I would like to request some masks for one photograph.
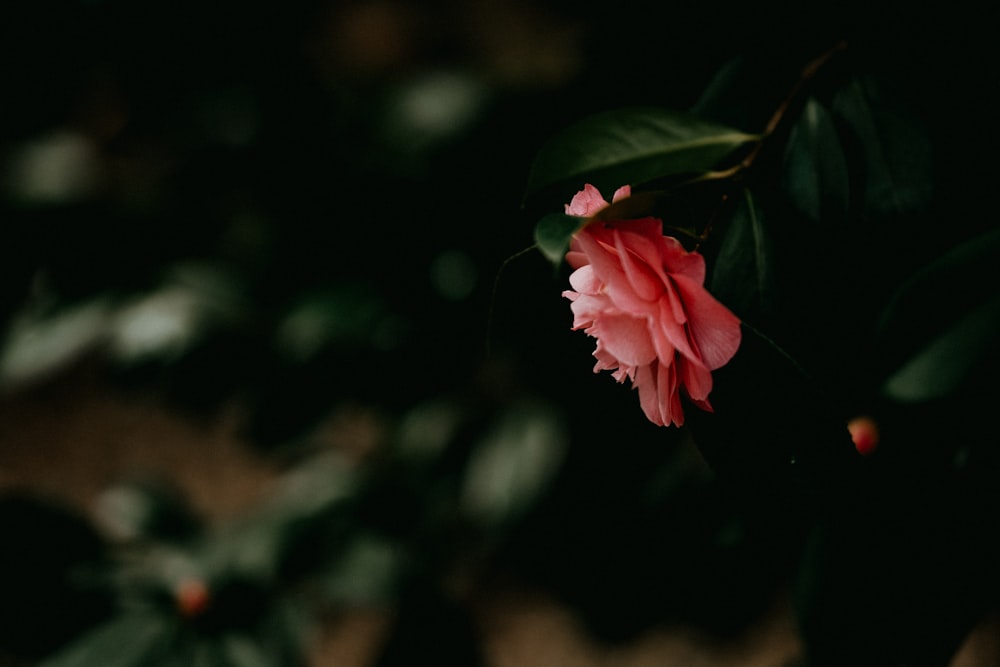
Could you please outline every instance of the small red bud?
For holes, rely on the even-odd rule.
[[[210,592],[205,582],[200,579],[191,578],[181,581],[175,589],[175,599],[179,613],[185,618],[196,618],[206,611],[210,603]]]
[[[869,417],[863,416],[852,419],[848,424],[848,429],[856,449],[862,456],[867,456],[873,453],[879,444],[879,430],[875,421]]]

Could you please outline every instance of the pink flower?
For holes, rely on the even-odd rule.
[[[624,221],[593,221],[574,235],[566,260],[575,270],[569,278],[572,289],[562,294],[572,301],[573,330],[582,329],[597,340],[594,372],[608,369],[619,383],[628,378],[639,393],[641,406],[648,419],[658,425],[683,424],[684,416],[680,398],[681,389],[696,406],[711,412],[708,396],[712,388],[711,372],[727,363],[737,351],[741,340],[740,320],[704,289],[705,263],[701,254],[686,251],[678,240],[663,235],[661,220],[651,217]],[[608,205],[594,186],[587,184],[565,208],[568,215],[590,217]],[[615,191],[613,202],[631,195],[629,185]]]

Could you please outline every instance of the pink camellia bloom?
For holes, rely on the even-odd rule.
[[[594,372],[608,369],[619,383],[627,378],[638,391],[644,414],[657,425],[683,424],[684,416],[680,398],[681,389],[696,406],[711,412],[708,396],[712,388],[711,371],[723,366],[734,356],[741,342],[740,320],[704,289],[705,261],[699,253],[686,251],[677,239],[663,235],[661,220],[651,217],[624,221],[593,221],[574,235],[566,260],[575,270],[569,278],[572,289],[562,294],[572,301],[573,330],[582,329],[597,340]],[[588,183],[565,208],[568,215],[590,217],[608,205],[597,189]],[[631,195],[629,185],[615,191],[613,202]]]

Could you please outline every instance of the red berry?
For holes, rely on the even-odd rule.
[[[851,435],[852,440],[858,452],[863,456],[867,456],[873,453],[879,444],[879,430],[875,421],[869,417],[861,416],[853,419],[848,423],[848,429]]]
[[[175,598],[178,610],[184,618],[195,618],[204,613],[210,604],[210,593],[206,583],[199,579],[192,578],[181,581],[175,589]]]

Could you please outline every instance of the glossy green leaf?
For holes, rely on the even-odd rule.
[[[623,184],[638,185],[659,178],[682,174],[707,172],[740,147],[757,140],[757,136],[673,110],[649,108],[629,108],[602,113],[587,118],[567,128],[553,137],[542,147],[530,170],[527,189],[528,196],[554,185],[566,183],[578,188],[588,181],[607,194]]]
[[[921,210],[928,205],[932,192],[931,153],[930,142],[926,132],[915,120],[892,109],[883,99],[873,79],[869,78],[855,78],[833,98],[832,111],[845,121],[857,140],[865,166],[864,193],[865,209],[874,214],[909,213]]]
[[[126,613],[88,633],[55,655],[42,662],[38,667],[92,667],[97,664],[106,667],[141,667],[155,663],[157,657],[167,653],[173,636],[174,624],[165,616],[148,610]]]
[[[849,200],[849,183],[847,162],[830,113],[816,99],[810,98],[804,106],[801,117],[792,129],[787,146],[784,167],[784,183],[792,204],[811,219],[817,221],[827,218],[843,219],[847,211]]]
[[[571,238],[584,224],[585,219],[558,213],[554,213],[541,218],[535,228],[535,241],[540,251],[552,262],[557,265],[561,263],[569,247]]]
[[[744,313],[756,310],[767,310],[771,304],[775,287],[771,257],[771,243],[767,233],[763,213],[749,189],[744,189],[739,204],[723,239],[713,268],[711,280],[711,291],[718,299],[737,312]]]

